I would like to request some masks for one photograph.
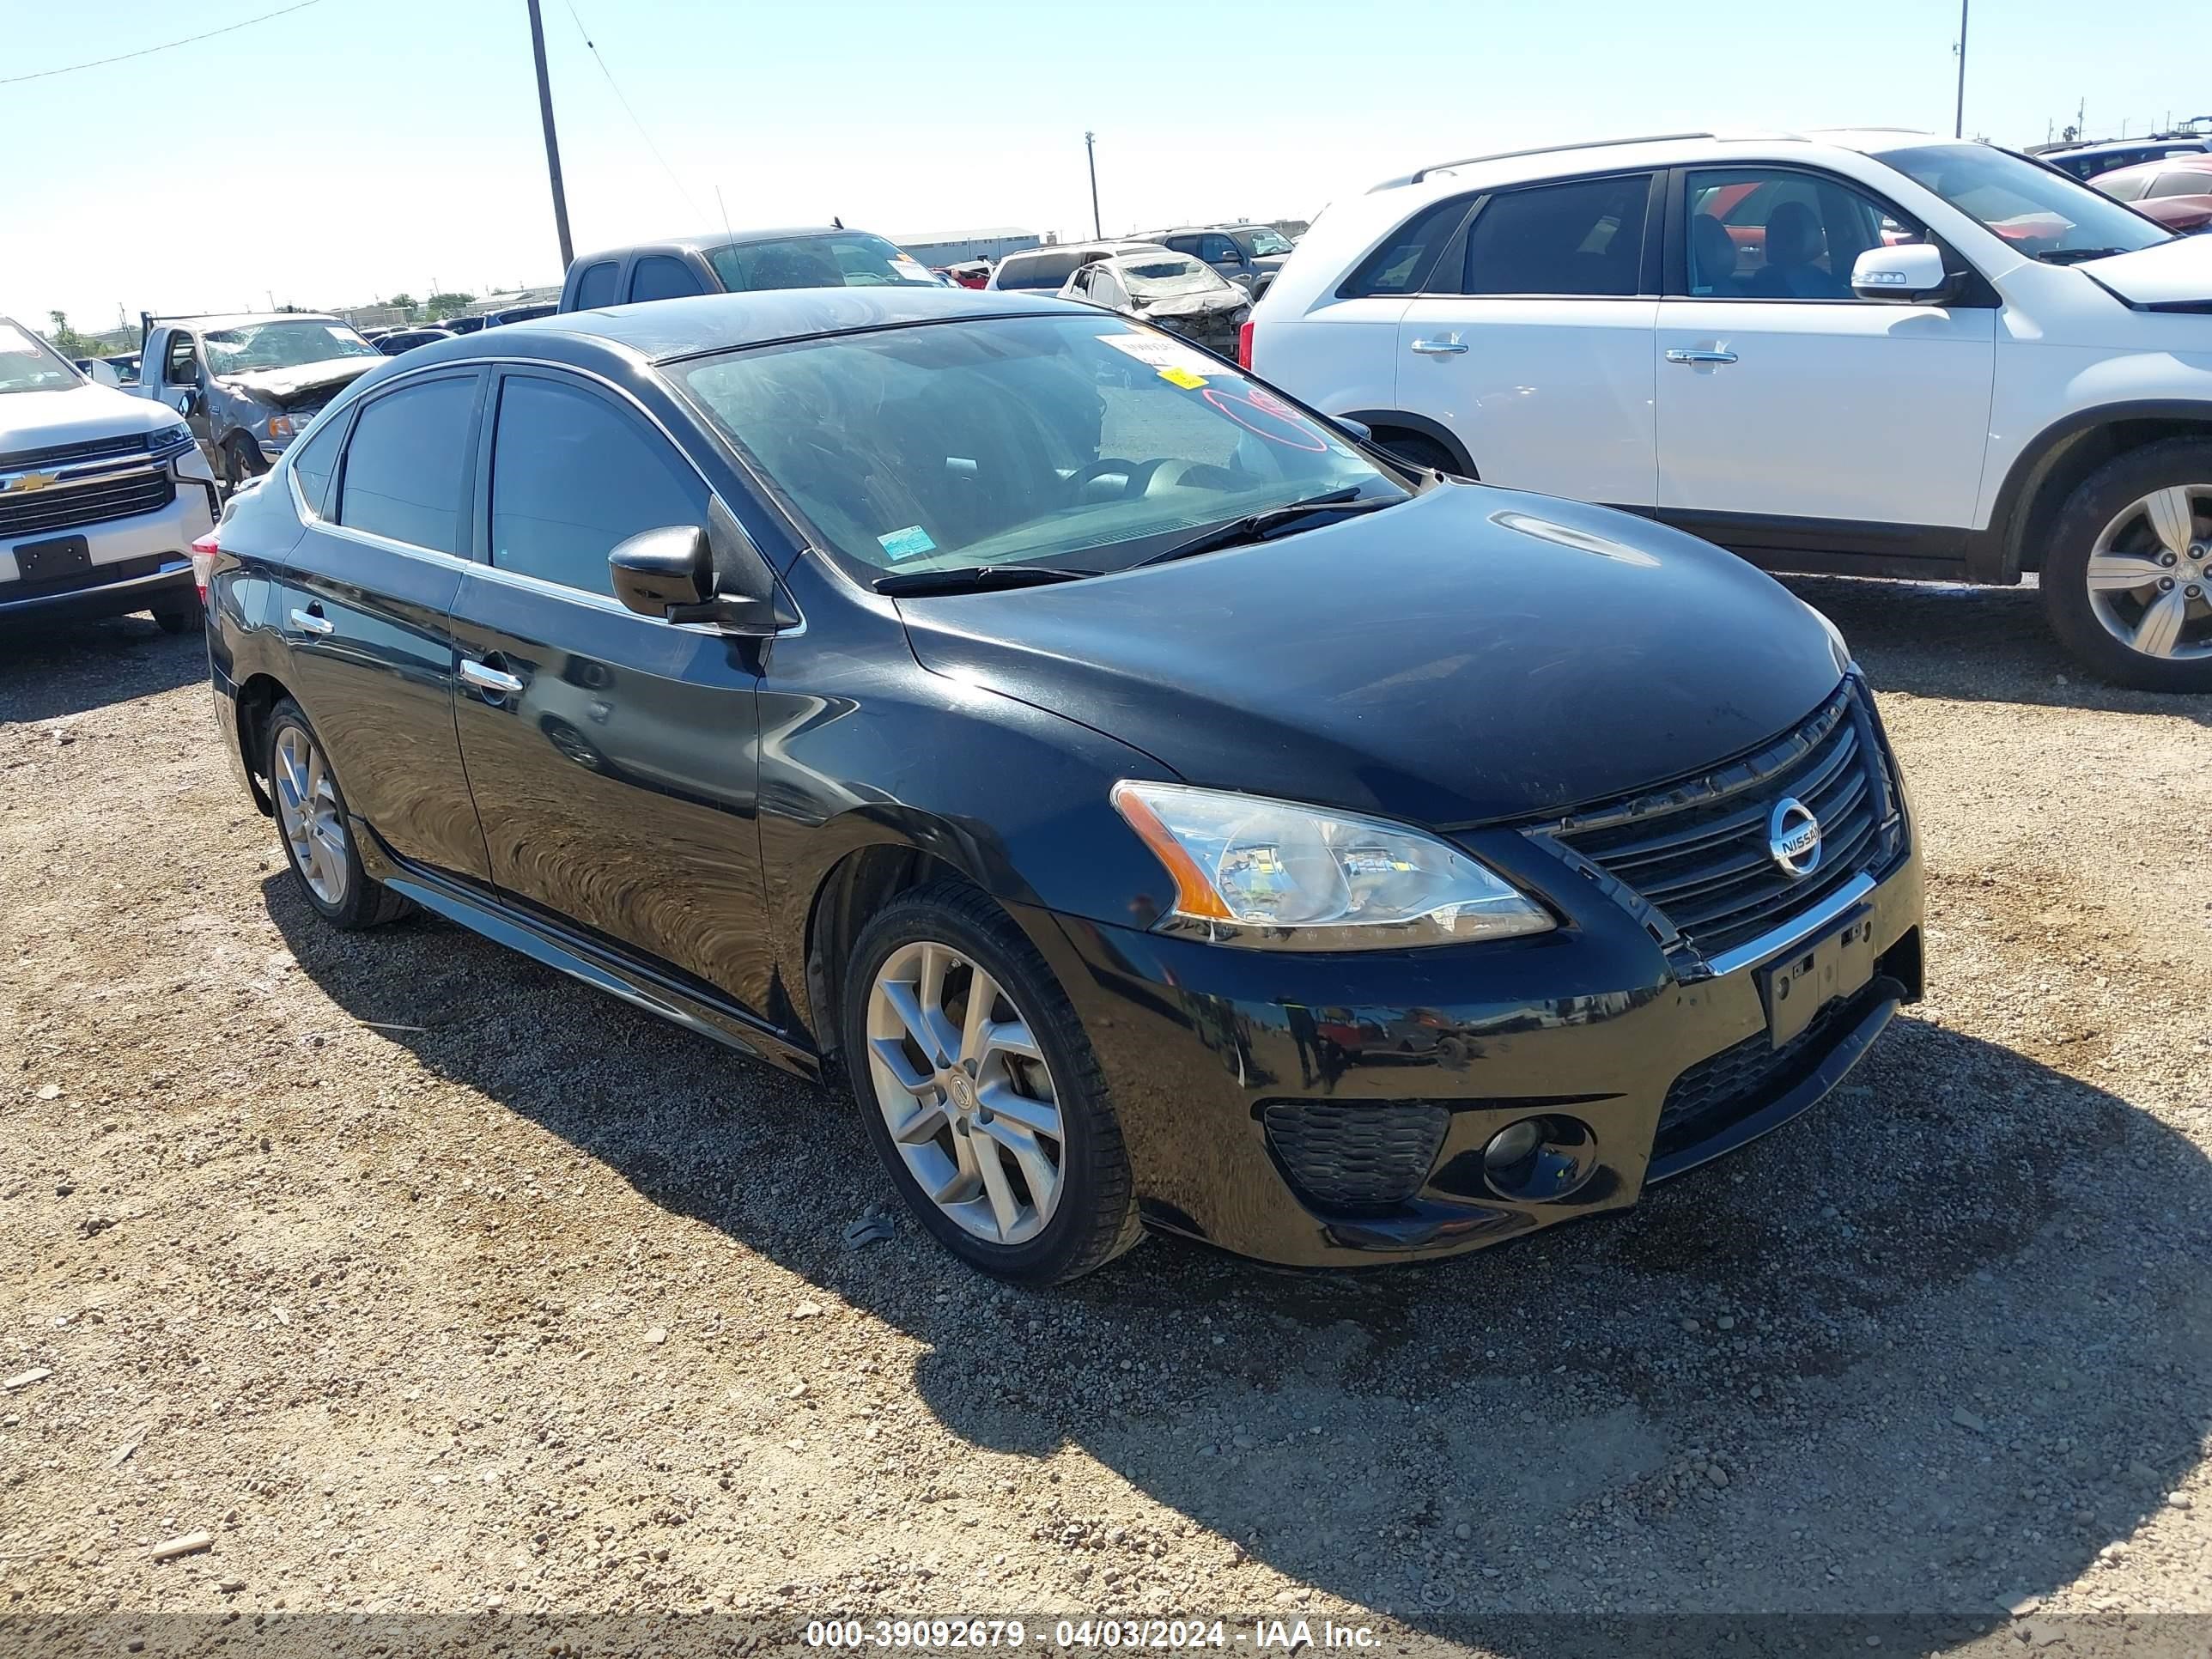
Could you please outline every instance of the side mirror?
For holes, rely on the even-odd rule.
[[[1920,243],[1871,248],[1859,254],[1852,264],[1851,283],[1854,294],[1862,300],[1903,304],[1924,303],[1942,295],[1950,286],[1951,277],[1945,269],[1942,251],[1930,244]]]
[[[188,418],[199,413],[202,407],[202,395],[197,388],[188,388],[177,393],[174,399],[174,404],[179,414]]]
[[[1362,445],[1370,444],[1373,440],[1372,429],[1364,422],[1344,416],[1332,417],[1335,426]]]
[[[708,514],[715,531],[696,525],[670,526],[640,532],[618,544],[608,555],[611,584],[617,599],[631,612],[672,623],[710,624],[738,634],[771,635],[793,623],[777,603],[774,574],[716,499]],[[718,538],[724,550],[717,560]]]

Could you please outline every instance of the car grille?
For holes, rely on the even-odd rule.
[[[1686,1069],[1673,1084],[1661,1109],[1653,1151],[1656,1161],[1711,1138],[1780,1097],[1824,1060],[1834,1045],[1862,1020],[1883,993],[1871,987],[1855,998],[1833,1001],[1816,1014],[1804,1030],[1778,1049],[1763,1030]]]
[[[71,463],[118,456],[146,453],[149,447],[148,434],[141,433],[70,443],[0,454],[0,473],[36,466]]]
[[[1890,779],[1855,683],[1849,683],[1810,719],[1747,761],[1686,786],[1577,814],[1557,832],[1559,841],[1635,891],[1706,955],[1725,952],[1781,924],[1893,854],[1901,836]],[[1820,824],[1822,854],[1810,876],[1787,873],[1769,850],[1769,817],[1780,801],[1794,797],[1811,811]]]
[[[1390,1209],[1415,1196],[1426,1179],[1449,1127],[1450,1114],[1443,1105],[1422,1102],[1346,1103],[1279,1100],[1265,1103],[1260,1114],[1271,1150],[1292,1187],[1312,1207],[1340,1213],[1370,1214]]]
[[[0,538],[18,539],[46,532],[57,533],[152,512],[167,507],[175,498],[175,483],[167,472],[133,472],[114,477],[0,497]]]

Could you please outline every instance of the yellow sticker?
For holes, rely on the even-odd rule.
[[[1200,389],[1209,384],[1206,378],[1178,366],[1160,368],[1157,372],[1160,378],[1184,389]]]

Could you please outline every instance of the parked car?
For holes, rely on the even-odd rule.
[[[2195,232],[2212,226],[2212,154],[2200,153],[2144,162],[2095,176],[2089,181],[2093,187],[2114,199],[2128,203],[2174,232]]]
[[[1152,1225],[1279,1261],[1349,1264],[1452,1253],[1635,1202],[1642,1189],[1770,1130],[1830,1090],[1921,984],[1922,868],[1875,707],[1832,627],[1761,574],[1690,537],[1628,515],[1407,469],[1364,448],[1358,434],[1146,325],[1055,301],[927,287],[717,296],[517,325],[390,360],[329,412],[211,538],[210,656],[225,745],[257,804],[276,818],[297,902],[345,929],[421,904],[685,1026],[809,1079],[840,1054],[872,1142],[925,1229],[984,1272],[1048,1283],[1100,1266]],[[1369,1079],[1362,1050],[1322,1036],[1351,1018],[1389,1064]]]
[[[141,355],[137,351],[107,356],[104,360],[116,375],[119,386],[126,388],[137,386],[140,376]]]
[[[455,335],[465,335],[479,331],[485,326],[486,318],[481,314],[470,315],[456,315],[440,319],[434,325]]]
[[[1996,149],[1894,131],[1762,140],[1680,137],[1483,158],[1427,168],[1331,207],[1253,315],[1247,356],[1260,372],[1328,412],[1360,420],[1407,458],[1488,481],[1625,507],[1689,529],[1773,568],[2011,584],[2035,570],[2053,626],[2075,654],[2117,683],[2175,691],[2212,686],[2212,242],[2179,237],[2063,175]]]
[[[2132,140],[2103,141],[2030,146],[2026,153],[2045,164],[2057,168],[2081,182],[2087,182],[2101,173],[2172,156],[2204,154],[2212,149],[2212,139],[2191,134],[2171,134]]]
[[[980,289],[988,287],[992,267],[988,261],[981,258],[953,264],[938,272],[948,283],[965,289]]]
[[[1228,356],[1236,354],[1240,328],[1251,313],[1248,292],[1194,258],[1172,253],[1123,254],[1092,262],[1078,270],[1060,291],[1060,297],[1082,301],[1166,328]]]
[[[550,302],[533,302],[495,310],[484,315],[485,327],[501,326],[540,317],[555,314],[559,307]]]
[[[198,625],[200,615],[189,549],[214,523],[216,485],[185,423],[173,410],[89,380],[28,329],[0,316],[0,625],[150,611],[164,630],[178,634]]]
[[[1243,288],[1255,298],[1264,293],[1292,250],[1291,241],[1268,226],[1247,224],[1187,228],[1148,234],[1148,240],[1202,260]]]
[[[933,272],[890,242],[869,233],[832,227],[714,233],[607,250],[578,258],[568,269],[558,308],[562,312],[723,292],[737,293],[803,288],[944,286]]]
[[[1166,252],[1159,244],[1145,240],[1123,240],[1048,245],[1011,253],[1003,258],[992,272],[987,286],[991,290],[1055,294],[1080,267],[1097,260],[1127,253],[1156,254]]]
[[[374,342],[380,352],[386,356],[397,356],[419,346],[458,337],[455,331],[443,327],[422,327],[390,331]]]
[[[143,365],[137,394],[165,404],[184,416],[211,468],[230,491],[264,471],[337,392],[383,358],[377,348],[334,316],[309,313],[272,313],[144,319]]]

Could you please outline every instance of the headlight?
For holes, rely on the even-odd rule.
[[[191,434],[188,426],[180,422],[149,431],[146,436],[146,445],[149,451],[157,454],[163,453],[191,441]]]
[[[1123,781],[1112,792],[1113,804],[1176,880],[1176,904],[1162,927],[1240,946],[1311,951],[1379,950],[1499,939],[1547,931],[1555,925],[1546,911],[1468,854],[1418,831],[1360,816],[1219,791]]]
[[[265,423],[265,432],[270,438],[278,440],[289,439],[294,434],[295,429],[293,419],[288,415],[277,415],[269,418]]]
[[[1852,665],[1852,656],[1848,644],[1838,628],[1824,612],[1801,599],[1808,610],[1820,623],[1828,637],[1833,659],[1839,673],[1849,673]]]

